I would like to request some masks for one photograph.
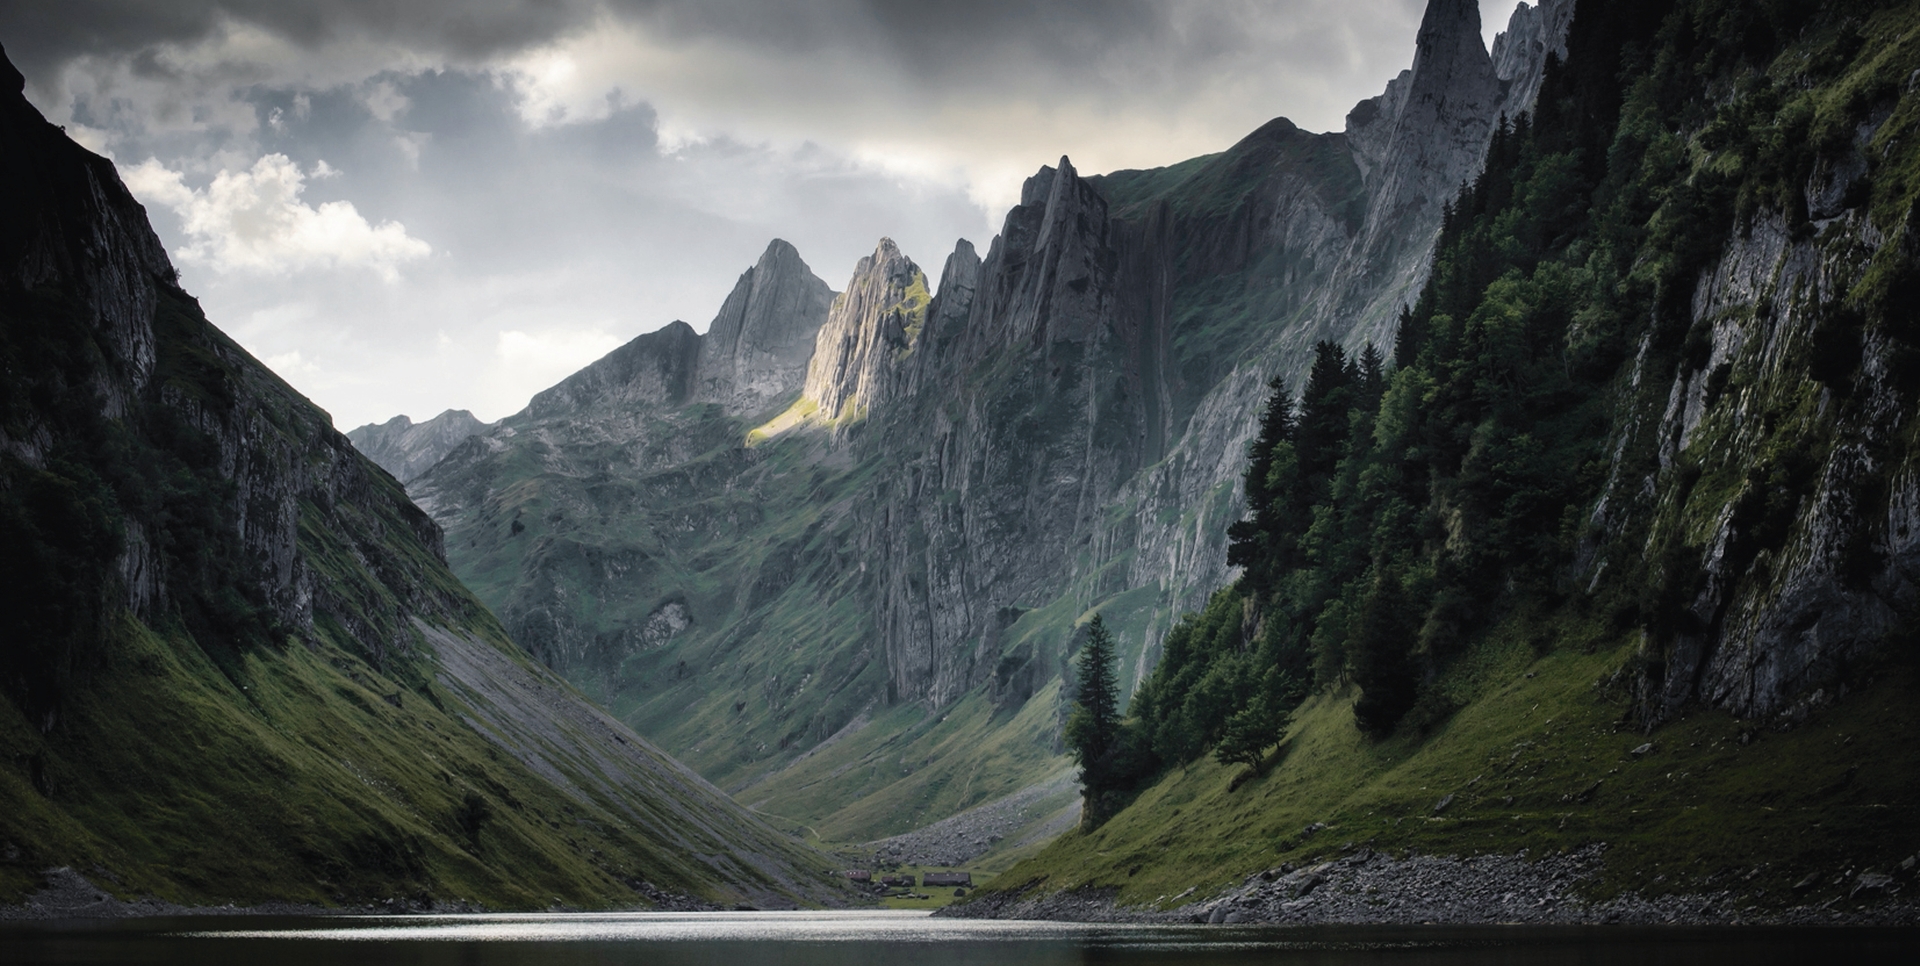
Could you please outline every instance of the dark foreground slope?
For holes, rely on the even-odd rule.
[[[998,880],[1016,886],[976,903],[976,912],[1030,914],[1075,893],[1085,915],[1126,905],[1271,920],[1603,918],[1613,913],[1721,920],[1910,911],[1920,853],[1920,661],[1914,629],[1920,614],[1920,327],[1920,220],[1920,4],[1774,4],[1676,0],[1580,4],[1564,69],[1550,72],[1532,121],[1494,139],[1484,175],[1452,206],[1425,293],[1402,321],[1396,369],[1374,388],[1308,389],[1293,428],[1276,424],[1247,484],[1266,494],[1239,537],[1247,573],[1169,636],[1166,659],[1134,697],[1118,758],[1100,760],[1099,779],[1128,805],[1098,828],[1072,833]],[[1253,770],[1206,755],[1263,713],[1286,728]],[[1490,858],[1437,865],[1414,855]],[[1321,433],[1331,413],[1347,435]]]
[[[635,906],[670,892],[719,901],[789,904],[830,898],[832,888],[818,860],[593,706],[517,648],[445,566],[439,528],[305,400],[207,323],[110,163],[79,148],[26,103],[19,74],[5,64],[0,81],[0,664],[0,900],[18,900],[49,867],[71,866],[114,894],[190,902],[286,900],[323,904],[394,898],[518,908]]]

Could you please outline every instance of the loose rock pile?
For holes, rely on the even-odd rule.
[[[1226,893],[1166,910],[1157,907],[1167,896],[1144,908],[1116,905],[1116,889],[1086,889],[1033,896],[1036,885],[992,893],[942,911],[941,915],[974,918],[1032,918],[1097,922],[1148,922],[1304,924],[1536,923],[1541,924],[1703,924],[1752,923],[1913,925],[1920,922],[1920,907],[1898,896],[1898,884],[1888,875],[1862,875],[1853,896],[1877,901],[1840,907],[1836,901],[1777,910],[1740,905],[1732,892],[1644,897],[1632,892],[1604,902],[1588,902],[1575,895],[1575,886],[1600,874],[1604,845],[1591,845],[1577,851],[1531,858],[1526,854],[1455,857],[1411,855],[1398,859],[1363,847],[1340,858],[1303,867],[1283,866],[1254,874]]]
[[[989,802],[917,830],[866,844],[862,849],[871,849],[875,866],[904,865],[951,867],[964,866],[1009,836],[1019,835],[1023,841],[1052,837],[1078,820],[1077,809],[1038,826],[1034,825],[1057,808],[1057,803],[1049,800],[1065,790],[1076,788],[1070,773],[1054,781],[1026,788],[999,800]]]

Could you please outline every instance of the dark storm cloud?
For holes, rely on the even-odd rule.
[[[437,0],[431,3],[390,0],[7,0],[0,4],[0,39],[12,59],[32,76],[77,56],[127,54],[161,44],[190,44],[210,37],[227,21],[253,25],[299,44],[313,46],[356,36],[373,35],[457,56],[476,57],[510,50],[554,36],[591,16],[593,5],[583,0]]]
[[[1170,28],[1167,4],[1133,0],[787,0],[400,0],[9,0],[0,4],[0,41],[29,77],[42,76],[75,57],[129,55],[161,45],[190,45],[209,38],[229,24],[251,25],[300,46],[317,47],[331,42],[376,38],[455,60],[475,60],[513,52],[591,25],[603,11],[684,39],[711,38],[791,53],[823,52],[859,46],[885,56],[901,68],[925,75],[946,75],[958,69],[977,70],[1006,51],[1041,52],[1061,67],[1087,63],[1118,47],[1165,35]]]
[[[931,269],[962,235],[984,248],[1024,178],[1067,153],[1086,172],[1166,164],[1225,147],[1279,113],[1324,131],[1408,63],[1423,0],[138,0],[0,0],[0,41],[28,77],[28,97],[81,142],[114,158],[142,194],[187,283],[222,326],[350,425],[402,411],[425,417],[451,405],[497,417],[610,346],[679,317],[700,327],[771,237],[788,239],[833,286],[885,234]],[[253,211],[276,213],[286,225],[325,226],[335,234],[258,229]]]

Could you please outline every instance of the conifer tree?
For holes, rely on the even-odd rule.
[[[1083,784],[1097,784],[1103,759],[1113,747],[1120,721],[1115,645],[1100,615],[1096,614],[1087,626],[1087,636],[1077,661],[1077,697],[1066,727],[1066,738],[1071,752],[1083,771]],[[1088,775],[1096,780],[1089,783]]]
[[[1352,386],[1357,377],[1355,368],[1340,347],[1332,342],[1322,341],[1315,347],[1315,358],[1303,393],[1295,434],[1295,443],[1303,478],[1309,488],[1307,504],[1318,502],[1336,465],[1345,452],[1352,406]]]
[[[1292,478],[1292,443],[1295,433],[1294,403],[1282,377],[1276,376],[1268,382],[1270,392],[1258,436],[1249,449],[1249,465],[1243,481],[1248,517],[1229,526],[1228,565],[1245,568],[1248,588],[1257,593],[1269,586],[1273,575],[1288,564],[1283,516]]]
[[[1080,779],[1083,793],[1083,824],[1093,828],[1118,809],[1122,788],[1134,777],[1120,752],[1121,725],[1115,644],[1098,613],[1088,624],[1087,636],[1077,662],[1077,695],[1065,728],[1066,745],[1081,769]]]
[[[1378,736],[1390,732],[1417,700],[1417,676],[1410,650],[1414,640],[1413,608],[1399,575],[1382,572],[1375,577],[1362,604],[1350,642],[1354,680],[1363,691],[1354,708],[1355,721],[1364,732]]]
[[[1365,345],[1357,360],[1357,386],[1359,398],[1357,402],[1360,408],[1370,411],[1376,408],[1385,388],[1384,358],[1377,347],[1370,340]]]

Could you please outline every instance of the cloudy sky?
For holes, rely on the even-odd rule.
[[[1066,153],[1083,172],[1161,165],[1221,149],[1278,114],[1314,130],[1338,129],[1347,110],[1410,64],[1422,0],[137,0],[0,0],[0,43],[28,78],[28,98],[78,140],[116,162],[212,320],[333,414],[337,427],[463,407],[491,420],[618,344],[679,317],[703,330],[737,277],[775,236],[794,242],[817,274],[837,289],[882,234],[934,272],[960,236],[985,248],[1024,177]],[[1489,33],[1512,11],[1510,0],[1481,0]]]

